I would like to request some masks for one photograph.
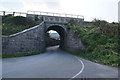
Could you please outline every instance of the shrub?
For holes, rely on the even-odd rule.
[[[32,27],[41,23],[41,21],[36,21],[32,23],[29,23],[26,18],[26,17],[19,16],[7,15],[5,16],[3,16],[2,19],[2,35],[10,35],[21,31],[28,28]]]
[[[95,19],[91,24],[85,25],[78,25],[74,20],[72,23],[72,19],[68,24],[68,27],[72,28],[75,32],[77,32],[80,38],[82,39],[83,43],[87,44],[87,47],[85,52],[81,52],[78,54],[77,55],[89,60],[105,64],[113,66],[118,66],[120,65],[119,60],[118,48],[120,47],[118,44],[118,41],[120,41],[118,34],[118,28],[119,28],[117,23],[108,23],[107,21],[101,20],[97,20]],[[76,55],[75,52],[74,54]]]

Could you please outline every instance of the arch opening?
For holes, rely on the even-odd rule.
[[[46,30],[46,35],[48,35],[50,38],[51,36],[49,36],[49,35],[51,35],[51,33],[57,35],[56,39],[55,39],[56,41],[54,41],[55,43],[53,43],[54,44],[57,43],[56,45],[59,45],[60,48],[63,49],[65,43],[65,36],[66,36],[66,32],[65,32],[65,29],[62,27],[57,25],[52,26],[48,27],[48,29]],[[46,44],[46,47],[49,47],[47,45],[52,44],[52,43]],[[49,42],[47,40],[49,40],[47,38],[46,43]],[[47,37],[47,36],[46,36]],[[50,46],[49,46],[50,47]]]

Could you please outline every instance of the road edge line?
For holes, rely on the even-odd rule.
[[[76,77],[82,73],[84,69],[85,66],[84,65],[83,61],[79,59],[79,58],[75,56],[77,59],[82,65],[82,67],[80,71],[70,79],[68,80],[70,80]]]

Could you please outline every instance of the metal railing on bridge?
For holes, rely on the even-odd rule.
[[[34,11],[27,11],[27,13],[21,12],[16,12],[4,11],[0,11],[0,15],[2,15],[2,16],[10,14],[14,16],[22,16],[26,17],[27,15],[28,14],[37,15],[41,15],[45,16],[43,15],[48,16],[53,16],[66,17],[75,18],[79,18],[84,19],[84,16],[80,15],[69,14],[59,13],[48,12]]]
[[[35,11],[27,11],[27,14],[32,14],[39,15],[43,15],[54,16],[65,17],[78,18],[84,19],[84,16],[80,15],[68,14],[63,13],[59,13],[47,12]]]

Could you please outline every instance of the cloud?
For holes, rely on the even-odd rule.
[[[52,11],[56,10],[60,8],[59,0],[35,0],[31,1],[27,0],[0,0],[0,6],[4,8],[1,8],[2,10],[5,9],[5,10],[8,9],[10,11],[16,11],[16,10],[18,11],[23,10],[21,11],[34,10],[40,11],[38,10],[43,11]]]
[[[21,0],[21,1],[23,4],[25,10],[29,10],[38,11],[51,11],[56,10],[60,8],[59,1],[60,0],[36,0],[32,1],[26,0]],[[32,7],[31,8],[31,6],[32,6]]]
[[[1,0],[0,3],[0,7],[2,7],[1,10],[8,11],[23,11],[23,6],[22,2],[18,0],[19,1],[13,0],[9,1],[11,0]]]
[[[8,11],[8,8],[6,8],[2,6],[0,6],[0,10],[3,11]]]
[[[54,12],[62,13],[75,14],[83,15],[85,16],[85,20],[90,20],[94,18],[98,18],[103,19],[110,21],[117,21],[118,17],[118,7],[117,9],[118,1],[120,0],[31,0],[33,1],[27,0],[0,0],[0,10],[18,11],[25,12],[29,10],[33,11],[37,11]]]

